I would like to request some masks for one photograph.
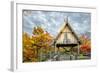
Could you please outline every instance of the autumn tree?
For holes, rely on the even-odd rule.
[[[44,31],[44,29],[38,26],[36,27],[34,27],[32,31],[32,36],[30,36],[26,33],[23,34],[23,61],[26,62],[32,62],[30,61],[35,62],[40,61],[42,56],[42,52],[44,54],[48,54],[48,52],[49,54],[51,47],[52,49],[51,44],[53,40],[53,37],[46,31]]]
[[[44,29],[42,28],[38,26],[39,27],[34,27],[33,32],[32,41],[34,41],[33,44],[33,49],[36,49],[37,51],[37,55],[38,59],[42,58],[38,56],[43,54],[40,53],[48,53],[50,51],[52,40],[53,39],[51,35],[46,31],[42,30]]]
[[[80,39],[82,43],[80,47],[80,52],[84,54],[90,54],[91,52],[91,40],[87,37],[85,36],[87,35],[84,35],[80,37]]]
[[[23,62],[26,62],[31,61],[34,56],[33,50],[32,49],[32,45],[30,36],[26,33],[23,33]]]

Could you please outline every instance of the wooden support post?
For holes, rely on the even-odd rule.
[[[78,45],[77,56],[77,60],[80,53],[80,48],[78,43],[77,47]]]
[[[58,49],[58,60],[60,60],[60,46]]]
[[[70,50],[70,60],[72,60],[72,51],[73,47],[71,47]]]
[[[49,58],[51,61],[51,49],[49,49],[50,53],[49,51],[50,58]]]
[[[72,60],[72,56],[70,54],[70,60]]]
[[[54,60],[58,61],[59,59],[59,52],[58,54],[59,50],[59,47],[56,48],[56,53],[54,59]]]
[[[40,56],[39,54],[40,60],[41,62],[42,58],[42,47],[40,50]]]
[[[56,44],[54,44],[55,54],[57,53]]]
[[[78,56],[80,53],[80,48],[78,43]]]

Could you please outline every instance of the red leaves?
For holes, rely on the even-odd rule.
[[[87,53],[91,52],[91,48],[90,45],[81,45],[80,50],[82,52]]]
[[[85,36],[81,36],[80,38],[82,42],[82,44],[80,46],[80,52],[86,54],[91,53],[91,43],[90,39]]]

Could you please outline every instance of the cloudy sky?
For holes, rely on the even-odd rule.
[[[50,11],[52,12],[48,11],[37,11],[27,10],[23,10],[23,32],[27,32],[28,34],[32,35],[32,28],[37,26],[41,26],[43,28],[52,35],[55,36],[57,35],[59,30],[61,27],[62,25],[63,27],[64,19],[68,17],[68,21],[70,24],[70,25],[76,33],[77,34],[82,35],[84,34],[90,36],[91,26],[91,15],[90,13],[74,12],[60,12]]]

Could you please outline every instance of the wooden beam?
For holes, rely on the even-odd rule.
[[[72,43],[73,44],[56,44],[56,47],[72,47],[77,46],[77,42],[76,44]]]

